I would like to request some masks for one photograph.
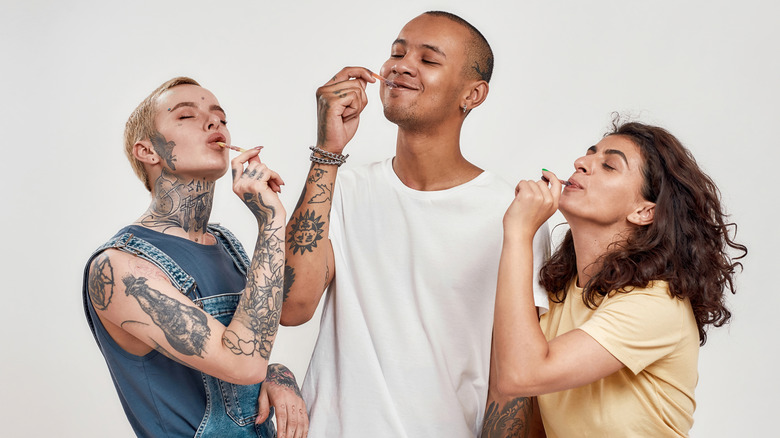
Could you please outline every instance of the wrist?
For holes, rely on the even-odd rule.
[[[329,165],[335,165],[338,167],[345,163],[347,158],[349,157],[349,154],[343,155],[339,153],[335,152],[328,151],[317,146],[312,146],[308,148],[312,151],[310,157],[310,161],[320,164]]]

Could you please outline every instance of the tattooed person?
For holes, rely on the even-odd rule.
[[[480,431],[488,390],[493,299],[501,244],[501,219],[514,189],[496,175],[468,162],[460,151],[460,131],[466,116],[486,99],[493,62],[492,50],[480,32],[462,19],[446,12],[428,12],[409,21],[392,44],[390,56],[380,71],[390,81],[379,84],[385,117],[398,126],[395,156],[375,164],[339,171],[345,146],[357,130],[360,114],[367,103],[365,86],[376,81],[368,69],[348,66],[318,90],[318,142],[311,155],[312,164],[300,199],[287,226],[286,276],[282,324],[295,325],[310,320],[324,291],[328,287],[318,339],[303,386],[304,397],[310,409],[312,437],[475,437]],[[508,404],[528,406],[524,400],[492,400],[488,401],[499,416]],[[547,235],[543,230],[535,245],[542,255],[548,246]],[[526,410],[509,418],[524,423]],[[539,292],[541,301],[546,305],[545,293]]]
[[[178,77],[163,83],[136,108],[126,124],[125,151],[136,173],[151,193],[151,205],[134,223],[122,229],[92,255],[85,271],[84,302],[89,324],[105,358],[124,410],[136,434],[142,437],[275,437],[271,407],[275,410],[279,436],[301,437],[307,434],[308,418],[294,377],[285,366],[267,363],[277,331],[282,306],[285,211],[277,195],[282,179],[258,159],[259,149],[248,150],[231,161],[233,189],[258,222],[258,235],[251,261],[236,238],[226,228],[208,223],[214,196],[215,181],[228,170],[228,151],[217,142],[231,143],[224,112],[214,95],[190,78]]]

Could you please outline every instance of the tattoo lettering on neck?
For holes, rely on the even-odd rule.
[[[178,352],[185,355],[203,357],[205,345],[211,334],[206,314],[195,307],[186,305],[146,285],[147,278],[143,277],[136,278],[132,275],[127,275],[122,280],[126,287],[125,293],[135,298],[144,312],[151,317],[153,323],[161,329],[170,345]]]
[[[286,387],[294,391],[294,392],[300,399],[302,397],[294,375],[288,368],[280,364],[270,364],[267,371],[266,382],[267,382]]]
[[[173,153],[173,150],[176,145],[174,141],[168,141],[160,132],[156,131],[151,137],[150,140],[156,153],[163,159],[172,170],[176,170],[175,165],[176,157]]]
[[[309,210],[305,212],[301,212],[297,218],[293,218],[291,225],[291,230],[289,233],[290,241],[290,245],[289,249],[293,250],[293,255],[298,251],[303,254],[307,251],[312,252],[317,246],[317,241],[322,239],[325,221],[321,221],[322,216],[315,217],[315,210]]]
[[[530,432],[529,422],[533,411],[533,404],[531,398],[520,397],[509,401],[501,408],[498,402],[493,401],[486,411],[482,429],[482,437],[489,438],[500,438],[509,436],[514,437],[528,437]]]
[[[88,292],[94,307],[97,310],[106,310],[111,301],[114,289],[114,280],[113,269],[109,258],[106,254],[102,254],[95,258],[89,273],[88,284]]]
[[[205,230],[207,225],[213,203],[214,187],[214,182],[203,180],[185,180],[170,172],[164,168],[161,174],[155,181],[154,188],[154,197],[145,217],[141,219],[140,223],[148,228],[157,229],[163,232],[169,228],[178,227],[187,232],[199,232]]]

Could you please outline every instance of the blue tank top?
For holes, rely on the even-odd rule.
[[[202,374],[198,371],[178,363],[155,351],[143,356],[132,355],[120,347],[107,332],[98,318],[90,300],[86,298],[85,303],[92,321],[96,338],[110,370],[111,376],[126,414],[137,436],[160,437],[194,437],[206,409],[206,395]],[[204,298],[215,295],[239,292],[245,287],[246,277],[239,271],[231,256],[222,244],[202,245],[183,238],[163,234],[143,227],[131,225],[120,230],[115,237],[129,233],[152,244],[167,255],[194,279],[194,289],[189,293],[190,298]]]

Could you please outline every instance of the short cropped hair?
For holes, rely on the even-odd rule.
[[[470,33],[472,37],[466,48],[466,52],[467,60],[464,72],[467,78],[480,79],[489,82],[492,76],[494,61],[494,57],[493,52],[487,40],[478,29],[462,18],[454,14],[443,11],[429,11],[424,14],[428,15],[447,18],[465,27]]]
[[[152,138],[156,131],[156,127],[154,123],[155,113],[155,106],[157,98],[165,92],[176,86],[183,85],[192,85],[201,86],[198,82],[188,77],[176,77],[165,82],[156,89],[139,104],[131,114],[126,123],[124,135],[124,148],[125,154],[138,178],[143,182],[148,191],[152,191],[151,183],[143,163],[134,157],[133,152],[134,145],[139,141]]]

